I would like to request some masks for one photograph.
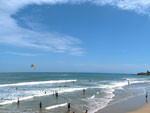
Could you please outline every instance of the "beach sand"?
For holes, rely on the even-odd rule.
[[[146,103],[148,104],[146,104],[141,108],[132,112],[127,112],[130,113],[150,113],[150,104]]]
[[[108,105],[108,106],[102,109],[95,113],[132,113],[132,110],[133,111],[137,111],[136,110],[141,108],[141,107],[145,105],[146,101],[145,103],[145,95],[144,94],[142,95],[131,98],[128,99],[112,105]],[[146,113],[148,112],[138,112],[137,113]],[[136,112],[133,112],[134,113],[136,113]],[[150,109],[149,112],[150,113]]]

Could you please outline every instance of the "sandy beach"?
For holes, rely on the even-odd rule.
[[[143,107],[132,112],[127,112],[130,113],[150,113],[150,103],[149,105],[148,103],[143,106]]]

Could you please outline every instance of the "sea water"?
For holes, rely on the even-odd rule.
[[[44,73],[41,72],[37,73],[0,73],[0,113],[40,113],[38,112],[47,113],[66,113],[67,109],[67,102],[71,103],[71,109],[79,113],[84,113],[87,108],[88,113],[94,113],[101,109],[105,107],[119,102],[124,100],[138,95],[145,94],[149,86],[150,82],[150,76],[141,76],[130,74],[114,74],[108,73],[110,74],[104,73]],[[42,103],[42,111],[39,110],[39,106],[40,100]],[[57,91],[59,95],[57,99],[54,95]],[[21,104],[17,105],[17,103],[19,97],[20,103]],[[130,86],[128,86],[128,81],[130,81]],[[85,89],[85,93],[83,93],[83,89]]]

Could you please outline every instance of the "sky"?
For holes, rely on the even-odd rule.
[[[89,72],[112,73],[134,73],[147,71],[150,67],[149,59],[150,57],[149,47],[150,37],[150,0],[77,0],[8,0],[0,0],[0,72]],[[35,64],[34,68],[29,67],[31,64]]]

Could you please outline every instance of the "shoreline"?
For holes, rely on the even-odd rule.
[[[148,103],[146,104],[145,97],[145,96],[146,95],[142,94],[140,95],[126,99],[127,100],[120,101],[120,102],[109,105],[104,108],[99,110],[100,111],[94,112],[97,113],[149,113],[147,112],[134,112],[136,111],[140,109],[144,110],[143,109],[143,105],[145,110],[146,108],[147,110],[147,105],[145,108],[145,104],[146,105],[148,104],[149,106],[149,112],[150,110],[150,105]]]
[[[147,102],[144,106],[134,111],[130,112],[127,113],[149,113],[150,111],[150,104],[148,103]]]

